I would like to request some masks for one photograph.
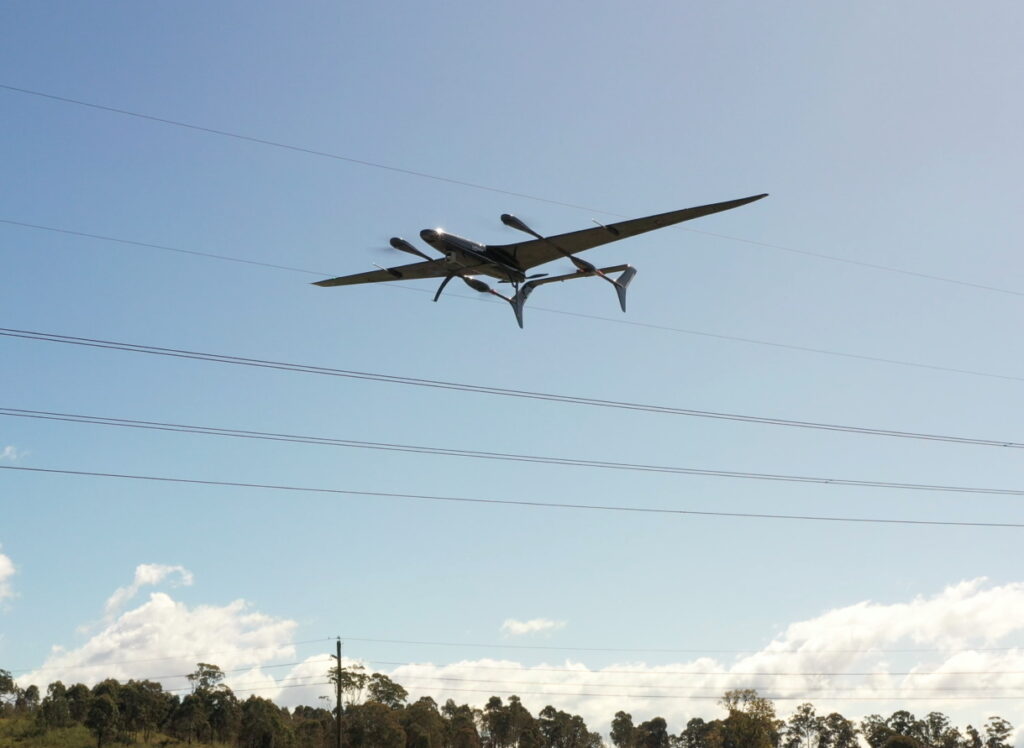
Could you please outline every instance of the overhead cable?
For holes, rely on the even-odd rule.
[[[621,674],[675,677],[732,677],[736,676],[751,677],[763,676],[780,677],[854,677],[887,676],[916,677],[958,676],[1024,675],[1024,671],[1016,670],[928,671],[911,670],[907,671],[888,671],[880,672],[876,670],[860,671],[776,671],[756,670],[738,671],[722,670],[666,670],[656,666],[646,669],[636,669],[612,667],[580,671],[578,667],[566,666],[561,667],[543,666],[495,666],[461,662],[446,666],[438,666],[431,663],[413,663],[379,660],[364,660],[369,663],[388,666],[442,669],[446,667],[466,666],[474,670],[523,672],[552,672],[589,675],[598,674]]]
[[[52,342],[220,363],[404,385],[577,405],[662,414],[855,434],[1004,448],[1024,448],[1022,442],[956,436],[788,419],[657,405],[473,384],[292,363],[178,349],[9,328],[0,328],[0,336],[20,338],[45,342]]]
[[[392,498],[474,504],[553,508],[579,510],[629,512],[644,514],[691,516],[707,516],[752,519],[792,520],[934,526],[1022,528],[1024,523],[970,522],[958,521],[885,519],[875,518],[833,517],[811,515],[794,515],[686,510],[642,507],[574,504],[550,502],[438,496],[384,492],[375,492],[344,489],[205,480],[184,478],[59,469],[33,468],[22,466],[0,465],[0,469],[45,474],[53,474],[151,481],[178,484],[241,488],[383,498]]]
[[[591,647],[392,639],[340,636],[342,642],[357,642],[411,645],[425,645],[472,648],[618,653],[695,654],[759,654],[774,657],[781,655],[812,656],[831,654],[887,655],[892,654],[925,654],[938,653],[946,655],[970,653],[1011,652],[1024,651],[1021,647],[975,647],[956,649],[934,648],[891,649],[874,647],[855,649],[817,649],[810,651],[795,649],[696,649],[637,647]],[[242,650],[193,653],[156,658],[141,658],[84,664],[7,669],[12,673],[81,670],[174,660],[187,660],[227,655],[233,658],[253,652],[337,641],[339,637],[327,637]],[[636,671],[595,668],[582,671],[573,667],[536,667],[532,666],[502,667],[472,664],[472,669],[524,672],[530,671],[604,674],[624,672],[646,672],[653,676],[681,674],[693,674],[687,671]],[[333,655],[320,659],[311,659],[274,663],[258,663],[221,671],[225,673],[246,672],[253,669],[266,670],[307,664],[328,663],[335,661]],[[400,667],[445,669],[452,666],[400,661],[375,660],[352,657],[347,659],[353,662]],[[158,675],[138,676],[154,680],[187,677],[193,673],[173,673]],[[979,671],[957,675],[987,675],[992,673]],[[1002,674],[1024,674],[1024,671],[1002,671]],[[714,675],[732,675],[727,670]],[[805,673],[785,673],[799,676]]]
[[[6,219],[0,219],[0,223],[39,230],[104,241],[167,251],[219,260],[246,264],[313,275],[330,275],[328,272],[319,273],[315,271],[288,266],[200,251],[103,235]]]
[[[630,683],[611,683],[489,680],[472,678],[427,676],[419,680],[444,682],[425,684],[418,680],[396,676],[396,682],[406,688],[421,691],[437,691],[462,690],[448,686],[448,682],[487,685],[487,690],[517,693],[522,686],[537,686],[549,688],[613,688],[642,689],[649,692],[631,694],[637,697],[661,697],[648,691],[673,692],[680,698],[722,698],[721,694],[707,693],[708,686],[647,685]],[[860,694],[864,698],[888,698],[897,699],[910,688],[914,688],[914,693],[927,694],[936,699],[955,698],[996,698],[1022,698],[1021,693],[1012,693],[1021,687],[996,686],[991,688],[939,687],[918,688],[909,686],[888,688],[880,688],[868,685],[853,687],[799,687],[798,693],[819,698],[824,694],[845,694],[833,698],[846,698],[845,693]],[[274,683],[284,689],[286,683],[294,687],[321,685],[323,674],[314,674],[282,678]],[[270,689],[276,686],[265,685],[267,681],[248,681],[229,686],[232,691],[246,691],[246,687],[257,686]],[[575,691],[545,691],[549,696],[575,695]],[[190,690],[190,687],[164,689],[170,692]],[[754,691],[773,686],[750,686]]]
[[[1024,489],[962,486],[810,476],[618,462],[613,461],[471,450],[423,445],[413,445],[235,429],[75,414],[0,407],[0,416],[24,418],[202,435],[347,448],[523,463],[707,477],[869,488],[1011,496],[1024,496]]]
[[[342,641],[351,642],[382,643],[391,644],[498,649],[591,652],[624,653],[689,654],[761,654],[774,656],[779,654],[794,655],[847,654],[905,654],[983,652],[1004,652],[1018,650],[1024,651],[1023,647],[974,647],[963,649],[931,648],[911,648],[893,649],[875,648],[815,649],[811,650],[797,649],[780,650],[776,649],[713,649],[639,647],[628,648],[616,647],[595,647],[494,643],[485,643],[375,638],[355,636],[345,636]],[[384,664],[396,665],[401,663],[389,662]]]
[[[794,351],[911,368],[1012,381],[1024,381],[1024,377],[948,366],[930,364],[834,350],[703,331],[645,322],[616,317],[611,317],[538,306],[533,306],[534,311],[667,332]],[[136,241],[0,219],[4,223],[154,248],[158,248],[206,257],[305,273],[311,275],[330,275],[326,272],[306,270],[260,262]],[[432,294],[434,291],[416,287],[385,284],[386,289]],[[451,297],[488,303],[500,303],[492,300],[452,293]]]
[[[480,684],[493,684],[506,687],[514,687],[523,685],[560,687],[567,688],[624,688],[666,691],[706,690],[710,686],[702,685],[671,685],[661,684],[647,685],[639,683],[616,682],[612,683],[516,680],[496,680],[454,676],[414,676],[408,677],[392,674],[392,678],[403,685],[420,680],[427,681],[456,682]],[[839,693],[872,691],[877,692],[902,692],[910,688],[919,693],[942,693],[946,692],[969,693],[988,693],[997,690],[1003,693],[1024,689],[1022,685],[995,685],[987,687],[941,686],[899,686],[882,688],[869,684],[839,687],[827,685],[817,686],[802,686],[799,690],[803,693],[811,693],[832,692]],[[732,689],[739,688],[749,688],[757,690],[780,686],[769,684],[742,684],[728,687]],[[1024,693],[1018,693],[1017,698],[1024,698]],[[443,689],[447,686],[431,686]],[[320,676],[302,676],[311,678]]]
[[[252,143],[406,175],[573,209],[620,218],[631,217],[622,214],[482,184],[394,166],[321,150],[304,147],[167,118],[7,84],[0,84],[0,89],[97,110]],[[779,245],[678,226],[684,231],[788,252],[870,269],[1016,296],[1024,296],[1024,292],[932,274]]]
[[[199,658],[228,654],[236,657],[239,653],[239,649],[227,651],[209,651],[152,658],[121,660],[110,662],[103,662],[101,666],[117,666],[150,662]],[[313,639],[268,646],[247,648],[244,653],[263,651],[270,649],[274,650],[315,643],[330,641],[336,641],[337,637]],[[56,666],[36,668],[12,668],[8,671],[12,673],[31,672],[43,672],[56,670],[81,669],[86,669],[98,667],[97,663],[77,665]]]

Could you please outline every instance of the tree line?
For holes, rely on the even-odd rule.
[[[104,680],[94,685],[50,683],[44,696],[36,685],[20,688],[8,672],[0,669],[0,720],[14,720],[25,726],[24,735],[41,737],[70,728],[87,728],[97,746],[142,743],[237,746],[241,748],[333,748],[337,743],[337,710],[326,705],[284,708],[253,694],[241,701],[223,682],[225,673],[216,665],[200,662],[188,677],[189,693],[179,695],[150,680]],[[1009,748],[1013,726],[1001,717],[991,716],[981,730],[969,725],[961,731],[942,713],[933,711],[921,719],[902,709],[887,717],[871,715],[856,723],[837,713],[818,715],[812,703],[801,704],[787,721],[777,717],[773,702],[750,689],[727,691],[720,702],[726,715],[716,720],[690,719],[678,733],[672,733],[665,719],[657,717],[636,724],[629,713],[619,710],[611,721],[610,743],[617,748],[859,748],[865,744],[871,748]],[[333,668],[326,675],[336,688],[340,685],[345,704],[341,718],[342,741],[347,748],[600,748],[607,745],[600,734],[589,729],[582,717],[547,705],[534,716],[516,696],[490,697],[481,709],[449,700],[442,706],[428,696],[409,703],[407,690],[382,673],[368,673],[359,665]]]

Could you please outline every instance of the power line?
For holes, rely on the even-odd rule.
[[[832,517],[808,515],[792,515],[684,510],[641,507],[573,504],[565,503],[424,495],[342,489],[207,480],[60,469],[32,468],[22,466],[0,465],[0,469],[46,474],[53,474],[151,481],[178,484],[244,488],[382,498],[391,498],[476,504],[555,508],[579,510],[627,512],[689,516],[709,516],[734,518],[793,520],[911,525],[1016,528],[1024,527],[1023,523],[968,522],[954,521]]]
[[[122,660],[111,662],[103,662],[102,666],[116,666],[152,662],[209,657],[228,654],[237,655],[239,650],[192,653],[153,658]],[[37,668],[13,668],[8,671],[12,673],[31,672],[41,672],[57,670],[82,669],[87,669],[101,666],[95,664],[57,666]],[[246,653],[304,645],[329,641],[334,641],[334,638],[318,638],[296,642],[290,642],[285,644],[245,649]]]
[[[524,691],[516,688],[496,689],[479,689],[440,687],[435,690],[442,693],[485,693],[493,695],[497,692],[512,695],[523,695],[540,696],[620,698],[625,699],[654,699],[703,700],[722,701],[722,694],[711,695],[654,694],[579,692]],[[933,696],[828,696],[814,695],[817,700],[828,701],[920,701],[926,700],[961,701],[1018,700],[1021,696],[955,696],[951,695]],[[758,694],[762,698],[774,701],[808,701],[807,695],[787,696],[775,694]],[[418,690],[429,690],[422,688]]]
[[[532,310],[606,322],[612,324],[625,325],[667,332],[671,332],[718,340],[756,345],[785,350],[844,358],[852,360],[914,368],[931,371],[1011,381],[1024,381],[1024,377],[962,368],[914,362],[890,358],[845,352],[828,349],[762,340],[740,336],[728,335],[618,318],[606,317],[585,313],[534,306]],[[501,303],[482,299],[481,303]]]
[[[621,218],[630,218],[622,214],[467,181],[389,165],[349,156],[290,144],[152,115],[6,84],[0,84],[0,89],[83,107],[252,143],[416,177],[583,211]],[[685,231],[845,264],[988,291],[1017,296],[1024,296],[1024,292],[932,274],[914,271],[770,243],[736,237],[730,235],[679,227]]]
[[[553,672],[573,674],[623,674],[665,677],[734,677],[738,676],[747,677],[767,676],[774,677],[866,677],[883,675],[909,677],[1024,675],[1024,671],[1011,670],[949,671],[886,671],[881,673],[877,671],[783,671],[667,670],[608,668],[583,671],[570,667],[534,666],[508,667],[470,664],[469,667],[475,670],[511,671],[520,673],[537,672]],[[453,666],[438,666],[427,663],[411,663],[395,661],[365,660],[369,663],[399,667],[440,668]]]
[[[469,688],[454,688],[447,686],[434,687],[436,691],[443,693],[457,692],[494,694],[497,692],[512,695],[520,695],[576,697],[592,697],[634,699],[722,700],[722,694],[660,694],[589,692],[567,691],[524,691],[511,684],[504,688],[473,689]],[[858,701],[955,700],[960,701],[1019,700],[1021,695],[952,695],[943,693],[927,696],[887,695],[889,696],[871,695],[854,696],[848,695],[828,696],[832,691],[825,690],[820,692],[803,689],[801,695],[757,694],[762,698],[774,701],[805,701],[811,698],[827,701]],[[417,690],[425,691],[430,688],[420,686]]]
[[[473,384],[291,363],[122,342],[0,327],[0,335],[44,342],[52,342],[212,362],[281,370],[404,385],[587,406],[671,415],[856,434],[982,446],[988,446],[1019,449],[1024,447],[1022,442],[965,437],[788,419],[657,405]]]
[[[947,655],[956,654],[1018,651],[1021,647],[977,647],[962,649],[924,648],[894,649],[876,648],[844,649],[817,649],[810,652],[798,650],[650,648],[560,646],[391,639],[345,636],[343,641],[411,645],[434,645],[470,648],[619,653],[720,654],[765,654],[774,657],[780,655],[864,654],[869,655],[941,653]],[[736,673],[728,671],[705,672],[650,670],[629,670],[596,668],[583,671],[570,667],[525,666],[511,667],[471,664],[472,670],[492,670],[516,672],[563,672],[571,674],[615,674],[622,673],[645,674],[652,676],[681,675],[723,676],[744,675],[778,675],[811,676],[864,675],[869,673],[774,672]],[[236,656],[264,650],[337,641],[335,636],[243,650],[196,653],[156,658],[142,658],[85,664],[9,669],[13,673],[82,670],[175,660],[209,658],[219,655]],[[274,663],[257,663],[221,671],[226,674],[333,662],[333,657]],[[446,669],[453,666],[422,663],[351,658],[353,662],[397,667]],[[192,672],[139,676],[135,677],[157,680],[189,677]],[[1024,671],[974,671],[954,673],[960,675],[1024,674]],[[908,671],[895,673],[887,672],[882,675],[945,675],[949,673]]]
[[[677,697],[722,698],[721,694],[708,694],[705,686],[648,685],[629,683],[599,683],[536,681],[506,681],[456,677],[426,676],[420,680],[478,684],[488,684],[488,690],[499,690],[505,692],[515,692],[522,686],[534,686],[564,688],[624,688],[679,692],[697,690],[697,693],[675,693]],[[987,688],[953,686],[947,687],[914,688],[915,693],[929,694],[936,699],[946,698],[951,693],[967,698],[966,694],[979,694],[973,698],[1021,698],[1021,694],[1009,695],[1008,691],[1020,690],[1020,687],[995,686]],[[837,698],[846,698],[845,694],[871,692],[878,698],[897,698],[910,687],[879,688],[868,685],[853,687],[801,687],[799,693],[819,697],[823,694],[840,693],[845,695]],[[308,682],[324,676],[320,675],[307,675],[284,678],[276,682],[277,687],[294,687],[321,685],[322,681]],[[445,685],[418,683],[414,675],[412,683],[407,677],[397,681],[401,686],[421,691],[435,689],[439,691],[458,690]],[[250,681],[231,686],[231,690],[246,691],[245,687],[260,684],[260,687],[270,689],[276,687],[264,685],[265,681]],[[553,691],[544,693],[551,695],[575,695],[574,692]],[[172,692],[189,690],[189,686],[164,690]],[[634,693],[636,697],[657,696],[650,693]],[[757,690],[771,686],[755,686],[744,686]],[[885,697],[878,695],[887,692],[893,695]],[[292,683],[292,686],[283,686],[282,683]],[[298,683],[292,681],[307,681]]]
[[[415,640],[344,636],[342,641],[353,642],[442,646],[468,648],[616,653],[702,654],[731,654],[798,655],[851,654],[875,655],[940,653],[945,655],[969,653],[1018,652],[1022,647],[974,647],[957,649],[937,648],[915,648],[889,649],[876,647],[847,649],[783,650],[749,649],[702,649],[631,647],[592,647]],[[509,667],[472,664],[472,669],[524,672],[534,671],[596,674],[619,673],[646,674],[653,676],[674,675],[730,676],[737,675],[790,675],[797,676],[878,675],[875,671],[850,673],[836,672],[755,672],[745,673],[726,671],[709,672],[649,670],[595,669],[583,671],[570,667],[526,666]],[[219,655],[235,656],[266,650],[337,641],[337,637],[327,637],[243,650],[193,653],[156,658],[141,658],[86,664],[10,669],[11,673],[81,670],[174,660],[209,658]],[[274,663],[257,663],[221,671],[227,674],[302,665],[334,662],[333,657]],[[352,658],[355,662],[394,667],[431,668],[443,669],[452,665]],[[959,675],[1024,674],[1024,671],[961,671],[952,674]],[[158,675],[139,676],[155,680],[186,677],[193,673],[173,673]],[[946,675],[951,673],[909,671],[881,673],[885,675]]]
[[[249,672],[253,670],[266,670],[308,664],[313,664],[333,661],[329,659],[318,660],[298,661],[285,663],[265,664],[257,664],[231,669],[222,669],[220,672],[226,675],[233,673]],[[186,678],[192,677],[195,673],[179,673],[177,674],[169,674],[142,676],[133,676],[137,679],[164,680]],[[109,663],[101,663],[92,665],[72,666],[65,668],[54,667],[47,669],[52,670],[85,669],[103,667],[109,667]],[[289,680],[288,677],[281,680]]]
[[[874,263],[771,243],[743,238],[689,227],[678,226],[678,228],[689,232],[778,250],[835,262],[924,279],[1017,296],[1024,296],[1024,292],[932,274],[908,270],[892,266]]]
[[[527,194],[389,165],[329,152],[246,135],[171,119],[146,114],[71,98],[4,84],[0,84],[0,89],[122,115],[252,143],[387,171],[446,183],[560,206],[580,210],[596,212],[585,206],[538,197]],[[602,211],[595,211],[609,215],[618,216]]]
[[[576,668],[566,667],[529,666],[507,667],[458,663],[470,670],[514,672],[524,676],[540,672],[589,677],[609,675],[642,675],[649,678],[680,677],[721,678],[752,677],[793,677],[797,678],[820,677],[855,677],[894,676],[907,677],[1024,675],[1024,671],[985,670],[981,671],[828,671],[735,671],[645,670],[610,668],[580,670]],[[656,688],[667,690],[707,687],[614,683],[593,683],[481,679],[471,677],[425,674],[393,674],[397,668],[433,668],[442,672],[451,666],[377,660],[360,660],[367,663],[392,666],[392,675],[404,684],[415,679],[514,685],[549,685],[554,686]],[[333,662],[330,658],[267,664],[258,664],[220,671],[227,674]],[[93,669],[122,663],[98,663],[86,665],[32,669],[26,672],[63,671],[79,669]],[[1006,687],[994,685],[986,687],[932,686],[926,687],[935,691],[987,690]],[[158,681],[188,677],[193,673],[154,675],[135,675],[133,678]],[[861,690],[864,686],[854,687],[822,686],[812,690],[849,691]],[[321,677],[317,675],[297,675],[278,679],[278,683],[303,679]],[[131,663],[151,662],[151,658],[126,662]],[[769,686],[754,684],[743,687],[762,688]]]
[[[534,311],[635,327],[707,338],[814,354],[838,357],[861,361],[921,369],[940,372],[1012,381],[1024,381],[1024,377],[874,356],[731,335],[722,334],[658,324],[557,309],[541,306],[533,306]],[[133,245],[166,250],[211,258],[320,276],[332,274],[325,271],[314,271],[216,254],[161,245],[9,220],[0,219],[2,223]],[[384,288],[424,293],[434,293],[425,289],[387,284]],[[451,292],[450,296],[464,300],[477,298]],[[501,303],[492,300],[482,299],[486,303]]]
[[[421,691],[432,689],[446,691],[450,689],[447,683],[467,683],[479,685],[487,684],[488,688],[509,691],[525,686],[534,686],[564,688],[620,688],[652,690],[663,692],[697,691],[696,694],[678,693],[683,698],[690,695],[707,696],[707,685],[647,685],[639,683],[618,682],[612,683],[544,681],[521,680],[498,680],[445,676],[397,676],[396,682],[405,687]],[[818,696],[823,693],[890,693],[896,698],[912,687],[915,693],[930,694],[940,699],[950,693],[963,694],[987,694],[1006,695],[1023,687],[994,685],[989,687],[937,686],[922,688],[914,686],[900,686],[882,688],[867,684],[853,687],[823,686],[802,686],[799,693]],[[263,685],[266,681],[248,681],[229,686],[232,691],[244,691],[257,684],[265,688],[283,687],[287,683],[295,687],[320,685],[320,682],[308,682],[323,677],[319,674],[291,676],[274,681],[274,686]],[[773,684],[736,684],[728,688],[749,688],[758,690],[780,687]],[[164,689],[169,692],[190,690],[191,686]],[[426,685],[422,681],[442,681],[441,686],[434,683]],[[160,680],[159,676],[149,676],[145,680]],[[563,695],[564,692],[551,692],[551,695]],[[654,694],[640,693],[635,696],[645,696]],[[1018,693],[1015,698],[1023,697]]]
[[[548,688],[623,688],[677,692],[670,695],[680,698],[721,698],[720,694],[701,693],[708,685],[668,685],[664,684],[572,682],[520,680],[501,680],[439,675],[407,676],[396,676],[400,684],[414,690],[425,691],[432,689],[443,692],[454,691],[476,691],[477,689],[452,688],[446,683],[488,684],[481,692],[522,693],[521,686],[538,686]],[[901,699],[904,692],[912,687],[915,693],[926,694],[935,699],[982,699],[1021,698],[1020,694],[1009,695],[1005,692],[1022,687],[993,685],[988,687],[946,686],[917,687],[901,686],[881,688],[868,684],[859,686],[845,687],[828,685],[800,687],[800,692],[805,697],[828,698],[827,694],[844,694],[833,699],[848,699],[847,694],[862,694],[855,700]],[[229,686],[232,692],[240,692],[329,685],[331,681],[313,680],[324,676],[317,674],[283,677],[266,686],[265,681],[247,681]],[[544,696],[614,696],[606,693],[582,694],[575,691],[543,691]],[[671,696],[657,693],[632,693],[627,695],[638,698],[666,698]],[[137,676],[136,679],[158,681],[182,676]],[[578,671],[561,671],[574,675],[601,675],[612,671],[598,671],[582,673]],[[743,684],[744,688],[760,689],[778,687],[770,684]],[[191,686],[163,689],[169,692],[189,691]],[[764,695],[771,700],[784,700],[791,697]],[[784,673],[780,675],[805,676],[801,673]],[[872,692],[872,696],[863,695],[864,690]],[[643,673],[647,675],[662,675],[665,673]],[[254,669],[244,668],[224,673]],[[678,693],[681,691],[697,691],[697,693]],[[933,675],[948,675],[948,673],[929,673]],[[424,685],[421,681],[431,681],[431,685]],[[885,692],[893,694],[889,696],[878,695]],[[520,671],[526,674],[535,669]],[[730,676],[743,674],[721,673]],[[847,675],[850,673],[837,673],[833,675]],[[904,673],[910,676],[921,673]],[[758,673],[763,676],[774,674]]]
[[[683,701],[692,700],[705,700],[720,701],[723,695],[645,694],[533,691],[523,691],[517,688],[499,689],[477,689],[441,687],[433,690],[442,693],[484,693],[496,696],[496,691],[510,695],[557,697],[591,697],[633,699],[674,699]],[[815,694],[814,698],[823,701],[903,701],[911,700],[966,701],[1019,700],[1021,696],[960,696],[948,695],[926,696],[841,696],[831,697]],[[232,689],[233,692],[244,692],[333,685],[330,680],[281,686],[266,686]],[[758,695],[772,701],[807,701],[809,696],[785,696],[773,694]],[[431,689],[420,687],[412,687],[420,691],[428,691]]]
[[[557,697],[592,697],[630,699],[674,699],[683,701],[698,700],[721,701],[722,695],[648,694],[533,691],[523,691],[517,688],[495,689],[478,689],[442,687],[433,690],[440,693],[481,693],[496,695],[496,691],[510,695]],[[925,696],[839,696],[831,697],[815,694],[814,698],[823,701],[904,701],[912,700],[957,701],[1019,700],[1020,696],[991,695],[987,696],[959,696],[949,695]],[[322,685],[332,685],[331,680],[283,686],[265,686],[232,690],[236,692],[244,692],[285,688],[312,687]],[[810,698],[806,695],[794,696],[785,696],[774,694],[758,695],[772,701],[806,701]],[[431,689],[420,687],[412,687],[420,691],[428,691]]]
[[[482,684],[494,684],[502,686],[514,687],[519,685],[588,688],[611,688],[656,689],[662,691],[675,691],[705,689],[709,687],[698,685],[646,685],[638,683],[610,683],[515,680],[497,680],[470,678],[451,676],[412,676],[413,682],[418,678],[422,680]],[[913,687],[916,692],[931,693],[956,692],[961,693],[970,692],[987,693],[997,690],[1004,692],[1024,689],[1024,686],[1004,686],[994,685],[989,687],[939,686],[921,688]],[[800,689],[802,693],[841,692],[862,692],[866,690],[894,692],[901,693],[912,686],[881,688],[866,684],[859,686],[848,687],[824,686],[805,686]],[[738,684],[729,688],[746,688],[758,689],[774,687],[769,684]],[[408,685],[411,679],[395,676],[402,685]],[[1023,698],[1024,694],[1017,694],[1018,698]],[[305,676],[310,678],[319,676]]]
[[[330,275],[328,272],[321,273],[305,269],[224,255],[163,245],[96,234],[6,219],[0,219],[0,223],[22,227],[53,232],[80,237],[167,251],[196,256],[264,267],[313,275]]]
[[[885,649],[880,648],[830,649],[816,649],[811,651],[793,650],[738,649],[651,648],[591,647],[493,643],[481,643],[374,638],[353,636],[345,636],[344,640],[350,642],[384,643],[391,644],[523,650],[623,653],[696,654],[764,654],[775,656],[780,654],[803,655],[838,654],[904,654],[986,652],[1005,652],[1020,649],[1020,647],[992,647],[957,649],[929,648]],[[402,663],[371,661],[376,663],[393,665]]]
[[[459,449],[424,445],[412,445],[234,429],[51,412],[0,407],[0,416],[16,417],[179,433],[370,450],[548,465],[695,476],[870,488],[1011,496],[1024,496],[1024,489],[991,488],[808,476],[616,462],[610,461]]]

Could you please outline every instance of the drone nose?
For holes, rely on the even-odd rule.
[[[425,229],[420,232],[420,236],[424,241],[432,244],[439,239],[439,232],[433,229]]]

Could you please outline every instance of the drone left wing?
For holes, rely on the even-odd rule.
[[[382,269],[322,280],[314,283],[314,285],[325,287],[404,280],[442,277],[450,274],[445,258],[440,258],[391,268]]]
[[[741,206],[763,198],[766,193],[738,199],[688,208],[586,229],[555,236],[495,247],[513,258],[521,269],[526,270],[551,261],[595,247],[657,229]]]

